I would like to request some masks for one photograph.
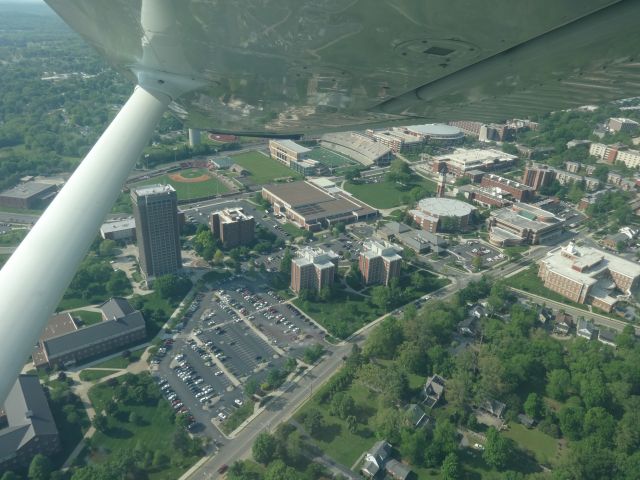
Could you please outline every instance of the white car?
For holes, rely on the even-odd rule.
[[[222,412],[219,412],[218,414],[218,418],[223,421],[228,417]]]
[[[239,399],[235,399],[234,402],[238,407],[240,407],[244,404],[243,400]]]

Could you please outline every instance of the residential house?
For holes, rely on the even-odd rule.
[[[391,445],[384,440],[382,440],[375,443],[371,449],[366,453],[362,473],[369,478],[375,477],[384,467],[391,454]]]
[[[487,399],[480,407],[482,410],[496,418],[501,418],[505,408],[506,408],[506,404],[500,402],[493,399]]]
[[[387,464],[385,468],[387,472],[393,479],[398,480],[406,480],[411,473],[411,469],[406,465],[394,459],[390,459]]]
[[[415,404],[409,404],[405,409],[406,417],[411,426],[415,428],[419,427],[424,421],[428,418],[424,411],[419,405]]]
[[[460,322],[459,321],[458,328],[458,332],[462,335],[471,336],[475,336],[475,317],[471,316],[466,318]]]
[[[619,244],[623,249],[627,246],[630,239],[629,236],[621,232],[617,232],[619,233],[612,234],[605,237],[602,241],[603,246],[611,250],[617,251]]]
[[[523,425],[528,428],[533,428],[535,425],[535,420],[528,416],[524,414],[519,414],[518,417],[518,421]]]
[[[427,381],[424,388],[425,401],[424,402],[429,408],[433,408],[437,404],[444,392],[446,382],[444,378],[434,373]]]
[[[561,311],[559,311],[556,316],[554,328],[554,333],[562,335],[568,335],[573,325],[573,318],[572,316]]]
[[[593,323],[583,318],[579,318],[577,323],[576,332],[577,336],[584,338],[588,340],[592,340],[594,338],[595,330]]]
[[[549,322],[549,324],[554,317],[552,310],[548,308],[542,308],[538,315],[538,319],[541,323],[545,325]]]
[[[606,330],[600,329],[598,333],[598,338],[597,336],[598,341],[606,345],[607,345],[611,346],[615,348],[617,346],[616,341],[616,334],[613,332]]]

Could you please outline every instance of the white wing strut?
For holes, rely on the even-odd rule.
[[[4,403],[9,391],[36,343],[51,314],[55,309],[97,234],[101,224],[117,198],[124,182],[151,136],[158,121],[168,105],[170,98],[160,93],[152,93],[137,86],[130,98],[33,228],[0,272],[0,406]]]

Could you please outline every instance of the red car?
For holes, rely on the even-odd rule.
[[[222,474],[226,472],[228,468],[228,465],[225,464],[223,465],[216,471],[220,474]]]

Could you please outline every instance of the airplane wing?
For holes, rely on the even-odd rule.
[[[484,0],[158,0],[139,3],[128,0],[46,0],[51,6],[121,71],[150,68],[200,79],[205,86],[182,96],[169,107],[189,126],[221,132],[275,135],[296,135],[375,125],[457,120],[497,121],[637,95],[639,83],[640,2],[605,0]],[[146,28],[140,28],[145,8],[168,10],[172,21],[158,22],[153,54],[143,54]]]

